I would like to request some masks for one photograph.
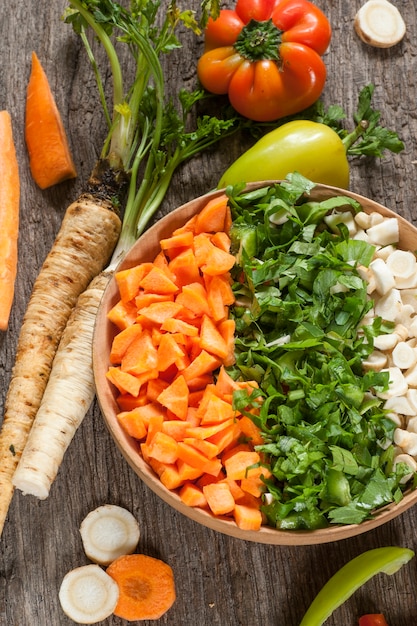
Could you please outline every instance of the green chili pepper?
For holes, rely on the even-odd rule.
[[[284,179],[291,172],[296,171],[312,181],[348,189],[349,183],[349,166],[346,150],[344,143],[335,131],[325,124],[304,120],[295,120],[282,125],[265,135],[253,146],[238,158],[227,170],[223,175],[219,183],[219,188],[232,184],[262,180],[277,180]]]
[[[414,556],[414,552],[410,549],[398,547],[383,547],[370,550],[363,553],[351,560],[335,573],[323,587],[313,601],[302,620],[299,626],[322,626],[327,618],[361,586],[375,575],[382,572],[391,575],[395,573]]]

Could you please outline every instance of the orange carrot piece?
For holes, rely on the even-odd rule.
[[[260,461],[260,457],[258,453],[254,451],[238,451],[224,461],[224,466],[228,477],[236,480],[240,480],[246,477],[248,472],[248,468]]]
[[[212,392],[203,412],[200,416],[201,418],[201,425],[203,426],[211,424],[221,423],[229,420],[235,417],[235,412],[231,404],[218,397],[214,392]]]
[[[184,248],[191,248],[193,244],[193,240],[194,236],[191,231],[183,231],[183,232],[175,234],[168,238],[162,239],[160,241],[160,246],[163,251],[167,251],[169,256],[169,251],[173,249]]]
[[[165,419],[162,425],[162,432],[170,436],[177,441],[182,441],[186,435],[186,431],[189,426],[186,421],[181,420],[177,419],[171,420]]]
[[[235,264],[235,257],[231,254],[220,249],[213,245],[209,251],[201,268],[203,273],[212,276],[221,275],[231,270]]]
[[[121,371],[120,367],[110,367],[107,372],[106,375],[109,381],[113,383],[121,393],[128,393],[133,396],[138,397],[141,386],[141,383],[138,378],[126,372]]]
[[[236,503],[234,509],[233,513],[235,521],[238,527],[244,530],[248,530],[259,531],[262,525],[262,515],[261,511],[257,508],[238,503]]]
[[[212,475],[217,476],[221,470],[222,465],[220,459],[209,459],[195,448],[183,442],[178,442],[178,457],[193,467],[200,469],[203,473],[207,473]]]
[[[134,410],[119,413],[117,416],[117,420],[125,432],[132,437],[141,440],[145,438],[147,434],[147,428],[142,418],[135,412],[135,408]]]
[[[114,611],[115,615],[128,621],[151,620],[156,620],[162,617],[175,602],[176,596],[173,570],[169,565],[158,559],[142,554],[132,554],[119,557],[109,565],[105,572],[116,581],[119,588],[119,599]]]
[[[159,414],[152,415],[149,420],[148,427],[147,437],[145,442],[147,447],[146,452],[147,457],[149,457],[149,447],[154,437],[158,432],[162,431],[162,427],[164,420],[164,415],[161,413],[157,413]]]
[[[258,476],[252,476],[245,478],[241,478],[240,485],[243,491],[252,495],[256,497],[259,497],[265,492],[266,488],[265,484],[262,479]]]
[[[195,378],[202,376],[211,372],[218,368],[221,364],[221,361],[217,358],[210,354],[206,351],[202,350],[198,356],[194,359],[186,369],[181,372],[187,382],[191,381]]]
[[[229,236],[226,232],[222,231],[218,231],[211,236],[211,242],[217,247],[221,249],[226,252],[229,252],[230,250],[231,241]]]
[[[218,329],[224,340],[227,346],[227,355],[223,359],[223,363],[226,367],[235,364],[235,355],[234,351],[235,345],[234,337],[235,333],[235,321],[232,319],[227,319],[219,323]]]
[[[154,303],[158,302],[162,302],[173,301],[174,297],[172,294],[162,294],[148,293],[141,290],[135,298],[135,304],[138,312]]]
[[[245,493],[241,488],[239,484],[240,481],[236,481],[227,477],[222,480],[227,483],[234,499],[235,501],[236,502],[243,499],[244,498],[246,494]]]
[[[179,314],[182,309],[182,305],[176,302],[170,301],[165,301],[158,303],[153,303],[148,306],[141,309],[140,314],[155,323],[159,324],[163,324],[166,320],[174,317]]]
[[[157,366],[159,371],[164,371],[174,364],[178,364],[185,356],[184,350],[176,341],[172,334],[167,333],[162,335],[157,353],[158,357]]]
[[[56,184],[68,179],[75,178],[77,174],[72,158],[67,137],[60,113],[58,109],[45,72],[36,54],[32,51],[32,64],[26,97],[25,138],[29,156],[30,169],[34,180],[41,189],[45,189]]]
[[[174,333],[178,332],[183,334],[186,336],[194,337],[198,336],[199,332],[198,328],[194,325],[187,322],[179,319],[174,318],[172,319],[168,319],[161,325],[161,329],[169,332]]]
[[[175,235],[180,234],[187,231],[191,231],[193,234],[195,231],[195,226],[197,218],[197,214],[193,216],[185,223],[185,224],[175,229],[172,234]]]
[[[242,433],[246,436],[250,442],[254,446],[263,444],[264,442],[261,432],[261,429],[257,426],[255,424],[250,417],[246,416],[241,416],[239,420],[239,425]]]
[[[222,481],[222,482],[213,483],[203,486],[203,492],[207,500],[207,504],[214,515],[224,515],[233,511],[235,507],[235,501],[227,483]]]
[[[206,233],[216,233],[224,230],[228,200],[227,195],[222,195],[209,201],[198,214],[195,226],[195,234]]]
[[[127,303],[133,300],[139,293],[141,281],[153,267],[153,263],[141,263],[131,268],[121,270],[115,273],[115,278],[121,299],[123,302]]]
[[[207,439],[213,437],[217,433],[228,427],[234,423],[234,419],[231,419],[224,422],[218,424],[206,426],[191,426],[186,430],[186,435],[190,437],[195,437],[201,439]]]
[[[181,459],[177,459],[177,465],[179,476],[183,482],[188,481],[194,481],[201,477],[202,473],[203,473],[201,469],[193,467],[185,462]]]
[[[178,456],[177,453],[177,448],[178,444],[175,439],[161,430],[161,431],[156,432],[148,446],[148,455],[150,457],[167,464],[172,464],[176,462]]]
[[[112,323],[116,325],[119,330],[123,330],[129,326],[135,323],[137,315],[137,310],[136,306],[132,303],[125,303],[120,299],[110,310],[107,315],[107,317]]]
[[[188,284],[196,282],[201,282],[201,277],[199,269],[193,250],[189,248],[180,252],[176,257],[169,262],[169,269],[175,277],[176,284],[181,287]]]
[[[195,257],[198,267],[201,268],[206,262],[206,260],[209,255],[211,251],[215,246],[211,243],[210,236],[206,233],[202,233],[195,236],[193,244]]]
[[[178,286],[167,276],[165,272],[158,267],[154,266],[146,276],[140,281],[140,287],[146,292],[161,294],[173,294],[179,291]]]
[[[136,375],[138,375],[157,368],[158,366],[158,357],[157,350],[153,344],[151,335],[148,330],[144,330],[141,334],[134,338],[127,348],[122,360],[121,369],[126,372]]]
[[[110,363],[114,365],[120,364],[126,352],[132,341],[138,337],[142,332],[142,326],[134,323],[123,330],[116,335],[113,340],[109,357]]]
[[[159,477],[161,482],[167,489],[172,490],[178,489],[184,482],[175,464],[163,464],[162,469]]]
[[[7,330],[14,297],[15,283],[17,268],[19,221],[20,191],[20,184],[19,173],[10,114],[6,111],[0,111],[0,141],[2,158],[0,160],[0,282],[0,330]]]
[[[218,455],[219,451],[218,447],[207,439],[203,439],[190,437],[185,436],[183,440],[186,444],[192,446],[204,454],[207,458],[211,459]]]
[[[176,298],[176,302],[182,305],[187,309],[188,309],[198,316],[205,314],[209,315],[210,313],[207,297],[207,293],[203,285],[199,282],[195,282],[183,286],[181,291]]]
[[[160,421],[164,419],[165,414],[164,410],[161,406],[154,402],[149,402],[140,406],[139,406],[134,409],[135,414],[141,419],[148,429],[151,419],[154,418]]]
[[[209,316],[203,314],[203,317],[200,332],[200,345],[202,349],[215,355],[222,359],[223,359],[229,354],[229,347],[222,335],[217,328],[215,324]]]
[[[138,396],[135,397],[127,393],[121,393],[117,398],[117,403],[121,411],[130,411],[139,406],[141,406],[147,402],[147,398],[146,394],[142,393],[143,387],[142,387]]]
[[[190,480],[184,483],[179,492],[179,495],[183,503],[187,505],[187,506],[203,508],[207,506],[207,500],[203,492],[203,490]]]
[[[165,389],[161,393],[158,397],[158,402],[170,410],[179,418],[185,420],[187,416],[188,400],[189,390],[186,381],[182,375],[180,375]]]
[[[160,393],[170,384],[159,377],[158,378],[149,380],[147,384],[146,392],[148,400],[151,402],[155,402]]]
[[[219,371],[215,385],[215,389],[217,394],[221,397],[231,394],[233,394],[234,391],[239,389],[238,385],[228,373],[223,365]]]
[[[234,422],[229,426],[223,429],[209,438],[209,441],[214,444],[217,448],[219,454],[229,447],[229,446],[236,445],[238,441],[241,436],[241,431],[239,422]]]

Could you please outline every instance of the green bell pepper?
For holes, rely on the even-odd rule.
[[[364,552],[348,562],[331,577],[318,593],[301,621],[300,626],[322,626],[327,618],[361,586],[375,575],[382,572],[391,575],[395,573],[414,556],[414,552],[410,549],[398,547],[381,547]]]

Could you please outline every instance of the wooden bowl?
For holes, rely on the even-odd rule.
[[[373,518],[358,525],[343,525],[308,531],[283,531],[265,526],[259,531],[246,531],[239,529],[233,520],[215,517],[200,509],[189,507],[182,503],[178,495],[165,488],[148,464],[142,458],[138,443],[124,432],[118,422],[116,415],[119,410],[116,401],[116,391],[105,377],[109,364],[109,354],[115,331],[113,326],[107,319],[107,313],[120,298],[114,277],[106,289],[97,317],[93,346],[93,364],[97,396],[105,422],[114,440],[129,464],[144,483],[149,487],[165,502],[189,518],[216,531],[245,540],[267,544],[284,545],[307,545],[331,542],[361,534],[379,526],[399,515],[417,502],[417,491],[407,492],[399,504],[391,504],[380,509]],[[189,202],[170,213],[155,224],[138,240],[125,257],[118,269],[125,269],[146,261],[152,261],[160,249],[159,244],[160,240],[171,235],[173,230],[184,224],[190,217],[201,210],[208,200],[222,194],[219,189]],[[367,198],[338,188],[321,185],[317,185],[312,192],[312,198],[318,200],[326,199],[335,195],[346,195],[359,201],[366,212],[378,212],[387,217],[395,217],[399,220],[401,249],[417,250],[417,229],[404,219],[385,207]],[[250,189],[266,185],[273,181],[249,184]]]

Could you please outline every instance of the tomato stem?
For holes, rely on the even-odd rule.
[[[281,43],[282,31],[277,28],[271,20],[259,21],[252,19],[248,24],[243,27],[234,45],[237,52],[243,57],[252,62],[262,60],[274,60],[278,61],[280,58],[279,51],[279,47]]]

